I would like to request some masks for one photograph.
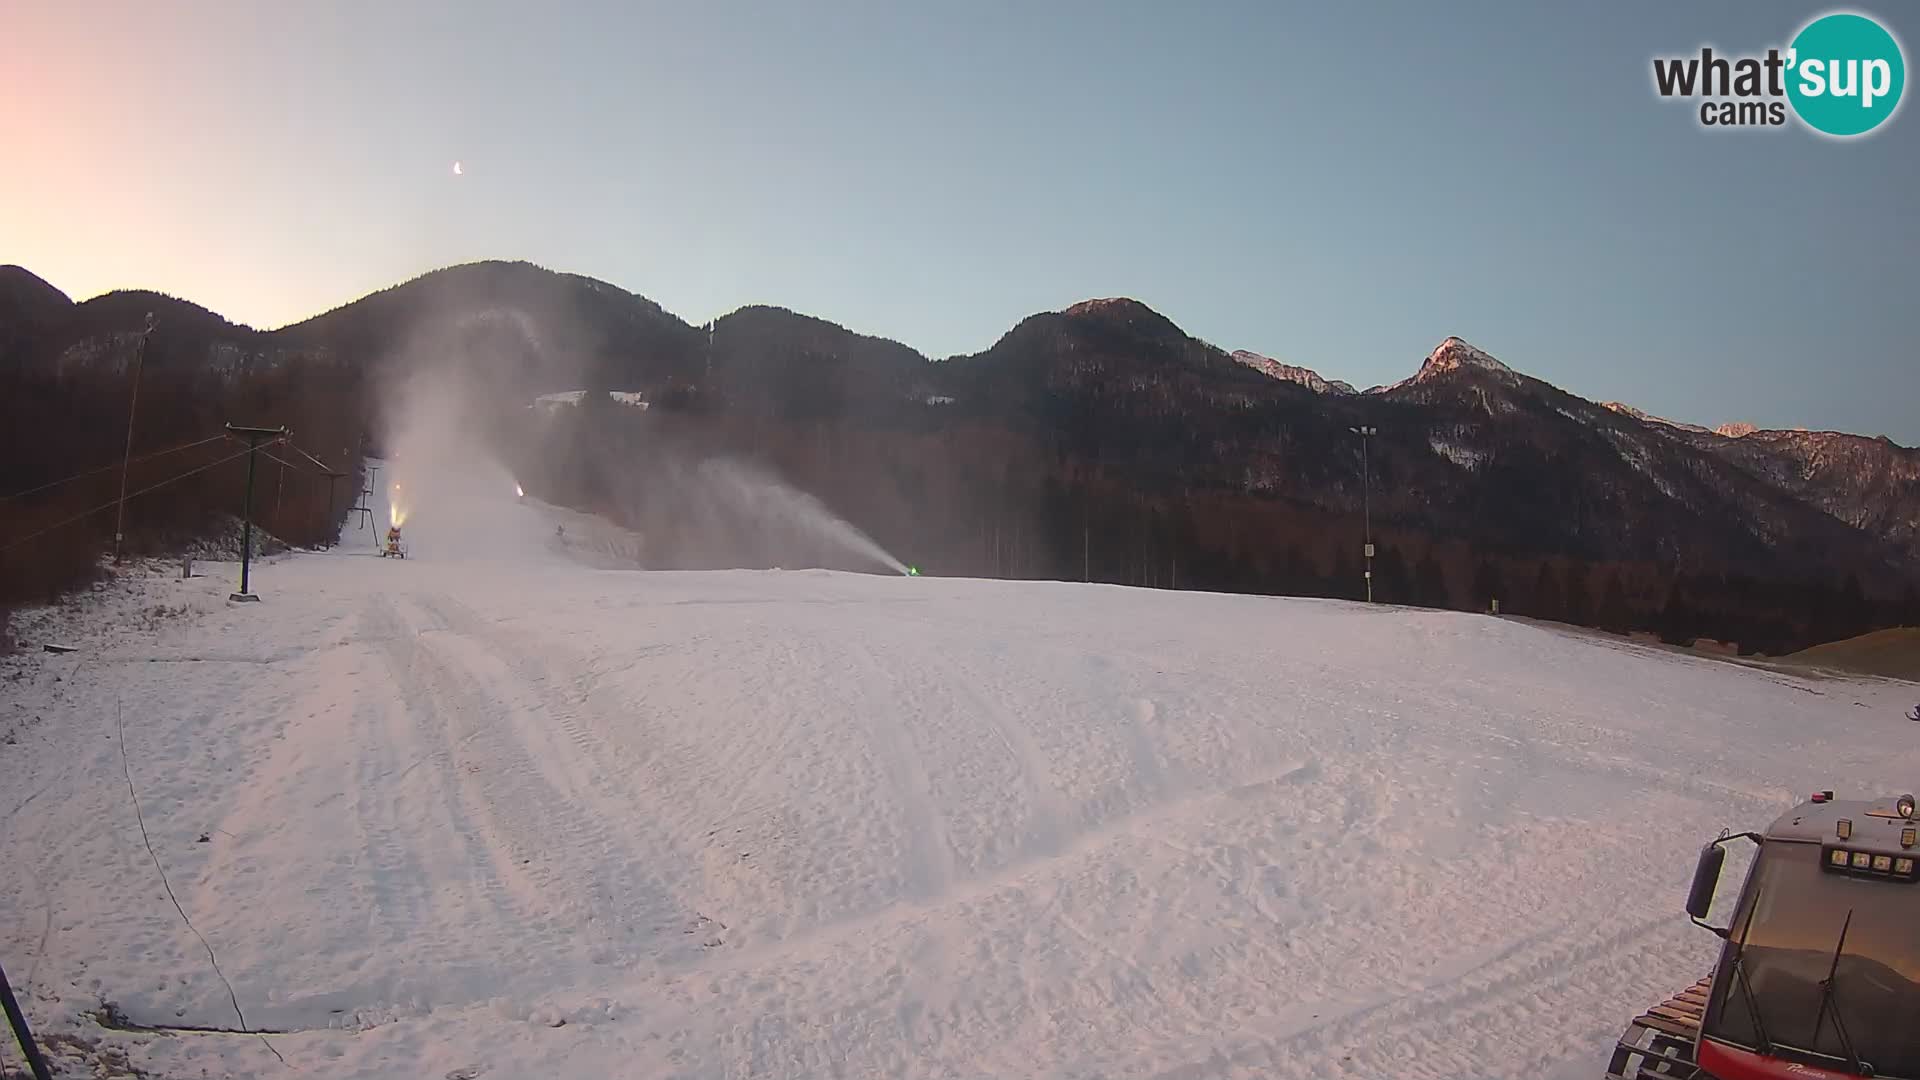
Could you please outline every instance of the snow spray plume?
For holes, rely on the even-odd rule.
[[[499,421],[520,416],[536,394],[579,387],[605,342],[574,303],[574,289],[555,276],[525,264],[484,263],[439,270],[408,286],[406,305],[395,313],[406,322],[398,346],[380,358],[378,391],[383,433],[392,434],[402,422],[398,409],[400,399],[422,374],[436,377],[471,411],[470,426],[493,437],[510,426]]]
[[[566,298],[566,290],[549,287],[539,292],[534,310],[499,302],[502,292],[547,280],[544,272],[510,264],[484,264],[437,272],[426,278],[403,345],[382,359],[378,389],[379,451],[389,459],[380,481],[393,524],[404,528],[413,547],[440,556],[519,556],[538,543],[529,533],[538,524],[517,504],[517,480],[500,462],[517,458],[516,436],[523,434],[527,405],[537,393],[574,386],[588,366],[593,335]]]
[[[905,575],[906,567],[858,528],[833,513],[818,498],[796,489],[763,469],[729,458],[690,459],[656,441],[642,451],[643,473],[628,478],[620,504],[621,515],[636,525],[644,538],[649,567],[697,569],[822,566],[849,569],[886,569]]]
[[[442,554],[482,555],[504,535],[502,517],[514,513],[513,480],[476,436],[475,407],[457,376],[444,368],[423,370],[406,383],[387,403],[387,427],[383,442],[389,457],[381,477],[394,525],[404,527],[414,547],[434,549]]]
[[[432,560],[528,562],[550,561],[557,555],[552,514],[521,498],[520,480],[501,461],[508,448],[501,432],[509,426],[491,390],[453,364],[433,364],[416,369],[407,379],[391,384],[384,406],[383,445],[388,456],[379,480],[394,524],[403,527],[412,554]],[[592,529],[575,528],[572,542],[590,541],[596,564],[633,566],[631,558],[611,558],[638,550],[629,536],[609,527],[607,537]]]
[[[671,366],[676,339],[610,338],[606,320],[584,317],[602,291],[520,264],[480,264],[435,273],[406,347],[386,360],[383,443],[391,459],[381,482],[412,548],[427,556],[532,554],[531,547],[577,559],[583,551],[615,565],[638,551],[647,565],[710,568],[754,566],[827,566],[907,572],[900,562],[817,500],[765,472],[709,453],[678,452],[638,410],[612,409],[604,392],[613,375],[643,359]],[[538,394],[586,390],[574,408],[532,409]],[[538,504],[541,499],[608,514],[638,528],[638,536],[611,523]],[[537,539],[526,534],[535,523],[544,531]]]
[[[793,488],[769,474],[739,462],[719,459],[702,462],[694,474],[698,484],[712,499],[742,511],[754,526],[817,541],[865,558],[905,575],[906,567],[856,527],[835,515],[814,496]]]

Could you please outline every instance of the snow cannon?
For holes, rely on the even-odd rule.
[[[384,545],[380,552],[380,557],[406,558],[406,551],[402,538],[401,530],[398,524],[391,525],[386,533]]]
[[[1914,927],[1920,919],[1920,826],[1912,793],[1874,800],[1839,800],[1823,789],[1761,831],[1722,835],[1702,847],[1684,907],[1692,921],[1724,940],[1711,974],[1631,1021],[1604,1076],[1618,1080],[1689,1077],[1717,1080],[1920,1076],[1920,1041],[1913,1036],[1913,1018],[1920,1014],[1920,962],[1914,954]],[[1722,924],[1711,921],[1728,846],[1751,844],[1751,861]]]

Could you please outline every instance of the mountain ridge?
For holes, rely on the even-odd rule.
[[[1377,541],[1409,562],[1379,568],[1385,595],[1483,606],[1490,595],[1542,596],[1538,610],[1553,611],[1557,575],[1590,566],[1634,581],[1625,605],[1647,612],[1673,608],[1672,626],[1687,626],[1705,588],[1728,610],[1762,593],[1727,583],[1752,578],[1782,598],[1800,581],[1912,580],[1920,569],[1920,452],[1866,436],[1757,431],[1734,438],[1583,398],[1520,371],[1455,334],[1444,337],[1405,379],[1364,391],[1245,350],[1231,353],[1188,334],[1163,314],[1130,297],[1097,297],[1022,318],[983,351],[935,360],[901,343],[775,305],[749,304],[698,326],[619,286],[518,261],[446,267],[276,330],[258,331],[160,293],[120,292],[68,307],[29,286],[33,319],[0,311],[0,370],[119,387],[148,310],[160,315],[145,361],[146,379],[262,374],[364,387],[363,425],[373,431],[387,390],[418,367],[451,364],[471,375],[504,432],[538,395],[586,389],[638,395],[654,407],[579,422],[637,425],[631,433],[572,437],[547,482],[552,499],[615,513],[636,481],[635,448],[663,431],[706,451],[750,454],[839,506],[872,535],[955,571],[999,575],[1104,573],[1104,580],[1169,580],[1232,591],[1308,591],[1359,578],[1347,532],[1369,506]],[[1813,632],[1783,623],[1760,639],[1803,645]],[[1108,520],[1106,562],[1093,558],[1094,519]],[[1355,428],[1375,428],[1364,479]]]
[[[634,302],[689,333],[699,332],[707,323],[690,323],[650,299],[599,278],[551,269],[526,260],[481,260],[436,268],[281,327],[263,330],[232,321],[193,301],[152,290],[119,289],[77,302],[26,268],[13,264],[0,265],[0,319],[13,314],[7,298],[24,290],[57,297],[67,308],[92,310],[103,304],[129,310],[144,302],[187,312],[194,318],[271,339],[298,340],[341,311],[416,286],[477,271],[501,271],[576,283],[593,292],[607,290]],[[1454,334],[1443,338],[1412,373],[1397,382],[1359,390],[1344,380],[1326,378],[1315,369],[1290,364],[1254,350],[1240,349],[1222,353],[1247,367],[1321,393],[1380,394],[1468,367],[1542,382]],[[1020,322],[1047,315],[1144,322],[1160,333],[1186,334],[1172,319],[1137,298],[1090,297],[1057,310],[1036,312]],[[1871,436],[1837,429],[1767,428],[1743,422],[1729,422],[1713,427],[1673,420],[1619,401],[1593,402],[1600,406],[1647,423],[1738,438],[1748,434],[1770,432],[1814,432],[1883,439],[1900,449],[1913,450],[1883,434]],[[710,321],[717,323],[735,315],[760,309],[784,312],[860,338],[896,346],[934,365],[972,353],[936,358],[896,339],[852,330],[832,320],[771,303],[756,302],[743,305]]]

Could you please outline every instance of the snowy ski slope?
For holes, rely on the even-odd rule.
[[[799,572],[646,573],[582,566],[554,535],[555,512],[503,498],[442,535],[416,510],[407,562],[373,558],[367,540],[258,567],[259,605],[226,605],[229,578],[146,579],[104,595],[78,624],[82,652],[12,660],[0,707],[0,860],[0,955],[42,1031],[98,1038],[160,1077],[285,1074],[257,1038],[99,1031],[87,1016],[106,999],[140,1025],[234,1027],[227,991],[162,891],[128,800],[130,771],[156,854],[254,1026],[268,1027],[292,1071],[326,1077],[1593,1077],[1628,1015],[1705,973],[1715,942],[1679,912],[1696,847],[1722,827],[1757,827],[1815,786],[1861,794],[1920,788],[1910,684],[1805,679],[1471,615],[1112,587]],[[128,616],[159,603],[189,609],[144,625]]]

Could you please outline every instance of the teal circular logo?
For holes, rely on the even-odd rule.
[[[1888,119],[1898,107],[1904,87],[1904,59],[1899,44],[1888,31],[1872,18],[1852,13],[1834,13],[1816,19],[1801,30],[1790,45],[1787,94],[1796,113],[1809,126],[1828,135],[1844,137],[1866,134]]]

